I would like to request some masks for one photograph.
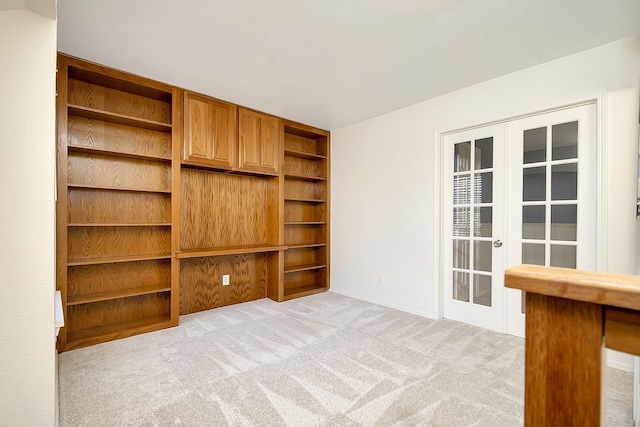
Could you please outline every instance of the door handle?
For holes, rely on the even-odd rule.
[[[501,240],[496,240],[493,242],[493,246],[496,248],[502,247],[503,243]]]

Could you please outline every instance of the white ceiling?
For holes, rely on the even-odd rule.
[[[486,80],[626,37],[640,33],[640,0],[185,0],[58,0],[58,24],[59,51],[284,117],[332,130]]]

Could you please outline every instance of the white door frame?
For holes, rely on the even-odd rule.
[[[442,292],[444,275],[444,248],[446,243],[442,233],[445,219],[443,214],[445,201],[443,197],[442,185],[445,181],[441,165],[444,159],[444,135],[507,122],[527,117],[575,107],[582,105],[595,103],[597,116],[596,121],[597,134],[596,139],[596,186],[596,203],[597,207],[596,218],[596,271],[605,271],[607,263],[607,235],[606,231],[607,221],[607,184],[605,180],[607,169],[607,149],[606,106],[607,92],[600,92],[594,95],[579,98],[566,102],[558,102],[548,108],[538,109],[534,111],[524,112],[505,118],[473,125],[464,124],[447,126],[447,131],[435,130],[433,140],[434,160],[434,189],[435,201],[433,210],[434,218],[434,264],[433,315],[434,319],[441,319],[443,312],[443,301],[444,293]]]

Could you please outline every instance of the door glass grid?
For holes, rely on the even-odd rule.
[[[493,173],[493,137],[454,143],[453,204],[453,295],[454,300],[492,307],[492,265]]]
[[[577,190],[578,164],[578,121],[573,121],[540,128],[525,130],[523,136],[522,241],[522,263],[529,264],[576,268],[578,191]],[[522,292],[522,311],[524,314],[524,303],[525,293]]]

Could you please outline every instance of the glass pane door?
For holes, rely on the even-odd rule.
[[[503,186],[496,180],[501,176],[503,159],[501,127],[487,127],[445,136],[446,149],[449,166],[446,171],[447,185],[446,197],[449,208],[447,215],[447,242],[445,250],[447,254],[446,293],[444,312],[445,317],[496,330],[502,328],[503,286],[503,252],[499,245],[494,246],[494,241],[501,238],[503,221],[499,220],[502,214]]]
[[[595,167],[593,163],[595,146],[595,106],[583,106],[519,120],[510,124],[510,165],[510,188],[509,195],[510,217],[510,248],[509,265],[530,264],[574,268],[595,268]],[[508,332],[515,335],[524,336],[525,294],[519,291],[509,290],[508,314]]]
[[[491,307],[492,303],[492,251],[493,171],[493,137],[454,143],[453,208],[453,299]]]

